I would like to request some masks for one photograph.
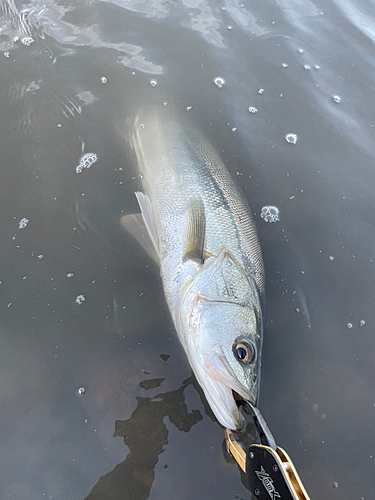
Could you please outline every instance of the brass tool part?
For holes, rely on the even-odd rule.
[[[234,458],[245,474],[246,472],[246,456],[245,452],[239,443],[235,439],[233,434],[231,430],[225,427],[225,438],[227,447],[231,454]]]

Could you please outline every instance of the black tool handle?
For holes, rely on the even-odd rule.
[[[276,500],[280,498],[282,500],[310,500],[302,484],[294,467],[286,453],[279,447],[275,450],[267,446],[254,444],[249,447],[246,457],[246,473],[250,489],[258,500]]]

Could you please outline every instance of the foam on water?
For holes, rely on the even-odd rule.
[[[295,145],[297,141],[298,138],[296,134],[294,134],[290,133],[285,136],[286,141],[290,144]]]
[[[22,218],[19,222],[19,229],[23,229],[24,228],[28,225],[29,221],[30,220],[26,218]]]
[[[84,295],[82,294],[81,294],[76,297],[75,302],[79,305],[80,305],[86,300]]]
[[[216,77],[214,80],[215,85],[219,87],[220,88],[222,88],[225,83],[225,82],[224,78],[220,77]]]
[[[96,154],[94,153],[87,153],[81,157],[79,164],[76,168],[76,173],[82,173],[83,169],[87,168],[85,169],[91,168],[92,165],[96,162],[98,158]]]
[[[22,44],[26,46],[30,46],[35,40],[33,38],[29,37],[25,37],[21,39]]]
[[[265,206],[261,209],[261,213],[260,215],[266,222],[271,223],[279,221],[279,210],[277,207],[273,206]]]

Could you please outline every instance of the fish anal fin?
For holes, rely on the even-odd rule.
[[[121,218],[121,223],[124,228],[140,245],[151,258],[159,265],[160,265],[159,255],[158,254],[146,228],[142,214],[134,214],[126,215]]]
[[[201,198],[198,196],[190,200],[186,214],[186,226],[184,240],[183,260],[185,261],[190,259],[202,263],[204,262],[204,250],[206,227],[206,220],[204,204]]]

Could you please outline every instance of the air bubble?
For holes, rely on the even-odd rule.
[[[340,103],[341,101],[341,97],[337,95],[334,95],[333,98],[332,98],[335,103]]]
[[[150,81],[150,85],[153,87],[155,87],[157,84],[158,83],[157,80],[153,80],[155,79],[151,80]]]
[[[227,26],[228,31],[229,30],[232,30],[232,26]]]
[[[76,173],[82,173],[83,169],[86,168],[91,168],[91,167],[98,159],[97,155],[94,153],[87,153],[81,157],[79,164],[76,168]]]
[[[75,302],[79,305],[80,305],[86,300],[84,295],[82,294],[81,294],[76,297]]]
[[[329,256],[329,260],[332,261],[334,260],[334,257],[333,256]]]
[[[86,389],[84,387],[80,387],[78,390],[78,394],[80,395],[84,395],[86,393]]]
[[[347,323],[347,327],[348,329],[352,329],[353,327],[354,326],[350,323]]]
[[[253,114],[258,112],[258,109],[254,107],[250,106],[248,109],[249,112]]]
[[[104,76],[101,77],[101,81],[103,84],[107,83],[107,78]]]
[[[25,46],[30,46],[33,42],[34,44],[34,39],[30,37],[23,37],[21,41]]]
[[[271,223],[279,221],[279,210],[277,207],[273,206],[264,206],[261,210],[261,218],[262,218],[267,222]]]
[[[224,78],[220,77],[217,77],[213,80],[215,84],[216,85],[220,88],[222,88],[225,83],[225,82]]]
[[[294,134],[290,133],[285,136],[286,141],[290,144],[295,145],[297,141],[298,138],[296,134]]]
[[[22,218],[19,222],[19,229],[23,229],[24,228],[28,225],[29,221],[30,220],[26,218]]]

